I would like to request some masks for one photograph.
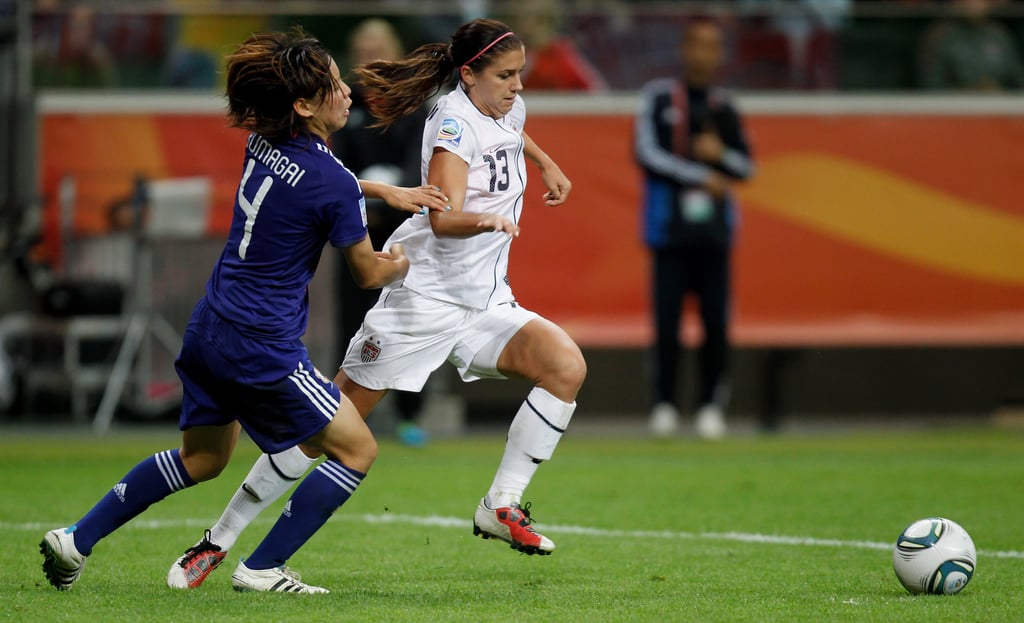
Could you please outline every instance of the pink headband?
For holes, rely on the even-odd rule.
[[[499,42],[508,37],[514,35],[514,32],[508,31],[498,37],[479,52],[463,64],[462,67],[466,67],[471,63],[479,58]]]

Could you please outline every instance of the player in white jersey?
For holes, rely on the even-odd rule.
[[[439,101],[425,125],[422,160],[424,182],[442,188],[454,210],[448,212],[414,217],[397,230],[388,243],[402,243],[411,262],[405,281],[388,286],[352,341],[336,381],[365,415],[388,389],[420,390],[429,373],[447,360],[457,367],[464,380],[517,377],[531,379],[535,385],[512,420],[505,451],[491,487],[476,508],[473,533],[504,540],[521,552],[547,554],[555,548],[551,540],[533,530],[520,498],[541,462],[550,458],[575,409],[575,401],[587,368],[579,348],[561,328],[516,304],[507,275],[509,249],[518,233],[526,180],[526,159],[539,166],[547,205],[563,204],[571,188],[568,178],[524,131],[525,107],[520,94],[526,53],[522,42],[505,24],[492,20],[475,20],[458,29],[449,45],[424,46],[401,63],[376,62],[357,70],[358,80],[370,86],[391,85],[371,109],[383,125],[402,115],[409,106],[427,97],[457,69],[459,84]]]
[[[534,386],[512,420],[504,453],[491,486],[476,508],[473,534],[501,539],[525,554],[550,554],[556,545],[533,529],[523,493],[541,462],[550,459],[576,408],[575,399],[587,372],[581,350],[561,328],[516,304],[507,277],[509,247],[518,233],[526,176],[525,158],[537,165],[546,190],[544,203],[554,206],[564,203],[572,185],[551,158],[523,131],[525,108],[520,95],[525,57],[523,43],[505,24],[492,20],[475,20],[458,29],[449,44],[426,44],[399,62],[378,61],[356,69],[357,80],[383,94],[369,103],[371,111],[383,126],[418,108],[457,71],[458,85],[440,100],[424,126],[423,181],[442,189],[453,209],[415,216],[398,228],[387,244],[401,243],[411,264],[403,283],[387,286],[353,338],[335,381],[365,419],[388,389],[421,390],[430,373],[446,361],[455,365],[464,380],[517,377],[533,380]],[[286,456],[267,456],[257,462],[212,532],[234,540],[257,512],[286,491],[292,483],[278,466]]]

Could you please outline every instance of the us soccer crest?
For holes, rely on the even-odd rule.
[[[361,355],[361,362],[368,363],[375,361],[378,357],[381,351],[380,347],[369,340],[367,340],[362,344]]]

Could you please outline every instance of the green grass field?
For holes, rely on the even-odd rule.
[[[542,466],[528,493],[539,529],[554,539],[559,549],[550,557],[526,557],[497,542],[472,537],[470,519],[477,500],[486,491],[504,441],[498,436],[476,436],[410,449],[383,441],[379,461],[354,498],[289,562],[308,581],[332,589],[329,595],[238,594],[230,588],[230,574],[240,555],[250,552],[275,519],[283,500],[244,534],[222,567],[196,592],[175,592],[165,586],[166,568],[214,520],[255,457],[255,447],[244,438],[232,464],[221,478],[170,497],[98,545],[74,591],[59,593],[43,580],[37,544],[45,530],[75,521],[141,457],[177,444],[176,432],[119,435],[107,439],[5,432],[0,441],[0,619],[24,621],[789,621],[1024,621],[1024,433],[973,428],[931,431],[867,432],[736,438],[717,443],[567,436],[551,462]],[[980,552],[977,573],[964,591],[956,596],[911,596],[899,585],[891,568],[891,542],[911,520],[934,515],[951,517],[969,530]]]

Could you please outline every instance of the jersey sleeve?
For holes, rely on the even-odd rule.
[[[440,120],[437,124],[437,133],[431,132],[424,136],[424,140],[430,142],[432,151],[437,148],[445,149],[457,155],[467,163],[471,163],[477,150],[477,141],[472,129],[464,118],[442,111]]]
[[[330,243],[336,247],[348,247],[361,241],[367,234],[367,223],[365,197],[359,184],[353,173],[339,165],[331,174],[325,186],[331,194],[326,202],[323,215]]]
[[[517,95],[509,116],[514,128],[516,128],[520,134],[525,130],[526,118],[526,108],[524,99],[521,96]]]

